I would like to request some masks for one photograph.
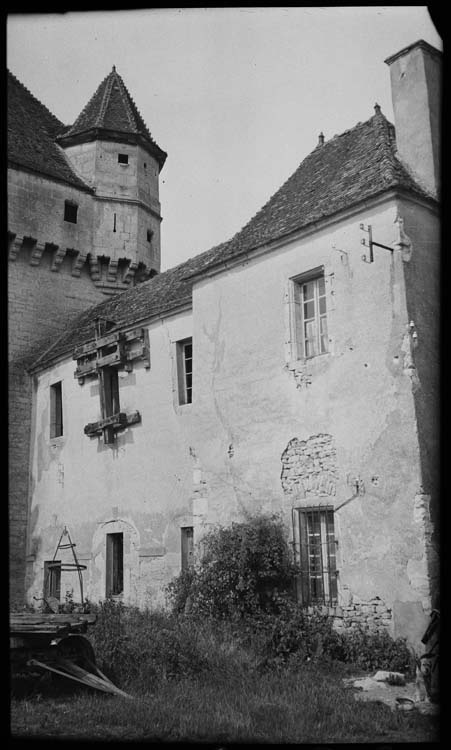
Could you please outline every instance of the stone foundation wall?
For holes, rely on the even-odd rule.
[[[333,618],[333,627],[340,632],[359,629],[373,633],[386,631],[392,634],[393,626],[392,608],[387,605],[380,597],[376,596],[367,601],[354,596],[352,602],[346,605],[333,607],[326,606],[322,606],[320,610],[322,614],[326,614]],[[308,607],[307,611],[313,614],[313,607]]]
[[[352,603],[348,604],[347,606],[337,607],[334,616],[334,627],[339,630],[355,629],[359,628],[373,632],[381,632],[385,630],[391,630],[392,626],[392,610],[380,597],[376,596],[366,602],[357,597],[353,597]]]

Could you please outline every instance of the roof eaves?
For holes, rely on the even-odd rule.
[[[73,180],[59,176],[56,176],[52,173],[43,171],[43,170],[24,165],[12,159],[8,159],[8,167],[22,171],[38,175],[52,181],[73,187],[74,187],[85,192],[93,193],[96,191],[91,187],[89,186],[76,176]]]
[[[72,340],[62,347],[58,347],[58,342],[64,339],[71,332],[66,330],[58,339],[49,346],[28,366],[27,371],[31,374],[33,374],[50,367],[57,363],[66,359],[73,354],[74,349],[95,339],[95,334],[82,336],[76,344]],[[147,322],[150,324],[153,320],[170,315],[174,315],[192,308],[192,294],[183,296],[176,304],[171,304],[163,305],[159,308],[146,315],[134,318],[125,322],[118,321],[108,332],[114,332],[118,330],[124,331],[135,328],[136,326],[143,325]],[[47,356],[54,350],[54,356]],[[95,317],[92,317],[92,324],[94,323]]]
[[[321,225],[328,224],[339,219],[340,215],[347,215],[350,210],[354,213],[363,207],[374,202],[380,202],[381,197],[395,195],[419,198],[431,204],[437,205],[437,199],[432,195],[427,193],[418,186],[414,189],[408,186],[395,184],[387,186],[358,201],[353,202],[332,212],[317,217],[295,229],[254,245],[236,251],[225,257],[216,259],[201,268],[183,276],[185,280],[200,278],[205,275],[219,272],[223,265],[224,270],[246,258],[255,254],[260,250],[268,252],[287,242],[293,241],[301,234],[311,234],[312,228],[314,231],[321,229]]]

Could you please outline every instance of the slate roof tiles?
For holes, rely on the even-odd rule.
[[[55,359],[72,352],[74,348],[94,337],[94,322],[97,317],[104,317],[114,320],[117,327],[132,326],[155,315],[166,313],[191,302],[194,278],[205,271],[259,247],[284,238],[288,239],[296,232],[314,223],[391,189],[400,189],[426,199],[433,199],[415,181],[396,156],[395,130],[376,105],[374,115],[368,120],[318,146],[310,153],[282,186],[245,226],[229,240],[139,285],[112,297],[79,315],[64,334],[45,351],[33,365],[39,369]],[[89,124],[95,110],[99,111],[100,98],[106,96],[106,78],[96,93],[94,104],[89,104],[75,124],[77,128]],[[100,116],[106,122],[107,115],[100,105]],[[109,80],[116,80],[110,73]],[[111,117],[115,117],[112,106]]]
[[[11,167],[23,168],[69,184],[85,191],[91,191],[90,187],[74,172],[62,148],[56,144],[55,139],[65,128],[58,118],[51,113],[42,103],[38,101],[14,75],[8,71],[7,88],[8,110],[8,161]]]
[[[59,139],[62,144],[70,139],[98,130],[103,131],[110,131],[139,136],[147,142],[162,168],[167,155],[156,143],[152,137],[146,125],[121,77],[114,67],[101,83],[74,123]]]
[[[193,282],[189,277],[219,259],[227,243],[222,243],[137,286],[109,298],[77,316],[66,331],[48,348],[43,351],[33,364],[33,368],[40,368],[56,357],[66,354],[71,355],[74,348],[94,338],[95,319],[102,317],[115,322],[117,328],[135,325],[154,316],[166,313],[180,307],[191,304]]]
[[[374,116],[315,148],[302,162],[297,169],[261,209],[229,242],[221,260],[226,260],[257,247],[285,237],[318,221],[392,188],[402,189],[426,198],[432,198],[416,182],[396,157],[395,129],[376,106]]]

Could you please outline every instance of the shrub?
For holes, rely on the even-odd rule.
[[[281,519],[276,515],[249,516],[245,522],[234,523],[229,527],[219,527],[207,533],[202,540],[202,556],[194,568],[178,576],[166,589],[173,612],[180,612],[189,609],[193,613],[218,618],[240,618],[254,614],[260,611],[277,612],[281,596],[289,596],[293,586],[293,575],[295,571],[286,539],[286,533]]]
[[[261,657],[260,666],[265,668],[282,667],[288,665],[292,667],[311,659],[322,657],[337,649],[339,636],[332,628],[332,622],[330,618],[317,612],[312,614],[308,613],[293,601],[287,598],[280,598],[278,604],[280,610],[276,613],[263,613],[247,622],[246,626],[252,639],[252,646]]]
[[[373,633],[360,629],[356,629],[340,634],[336,652],[332,651],[332,656],[346,662],[352,663],[365,670],[379,669],[407,673],[411,673],[413,668],[413,656],[407,645],[406,640],[401,638],[393,639],[387,631]]]

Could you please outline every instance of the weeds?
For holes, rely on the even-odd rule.
[[[69,705],[62,697],[50,706],[24,701],[16,705],[16,734],[24,727],[30,727],[30,733],[73,737],[231,742],[246,741],[280,743],[290,742],[404,740],[431,737],[431,718],[394,713],[384,704],[356,702],[341,680],[345,664],[355,669],[407,672],[412,660],[405,641],[391,639],[388,634],[373,634],[357,630],[342,634],[334,632],[330,618],[319,613],[308,614],[290,597],[292,570],[282,525],[276,516],[264,516],[210,532],[203,541],[203,555],[195,568],[179,575],[167,589],[172,610],[156,612],[143,611],[109,599],[96,607],[97,621],[89,633],[100,669],[119,686],[136,696],[134,701],[79,694]]]
[[[80,694],[71,700],[60,699],[38,702],[24,701],[14,704],[12,730],[14,735],[27,734],[37,736],[72,738],[212,742],[296,743],[380,741],[431,741],[434,737],[434,724],[429,717],[407,714],[396,714],[383,704],[355,702],[351,692],[344,688],[339,677],[331,669],[324,670],[318,665],[306,664],[299,673],[250,673],[244,681],[211,672],[200,676],[173,681],[165,680],[150,689],[136,691],[133,703],[114,697]]]

